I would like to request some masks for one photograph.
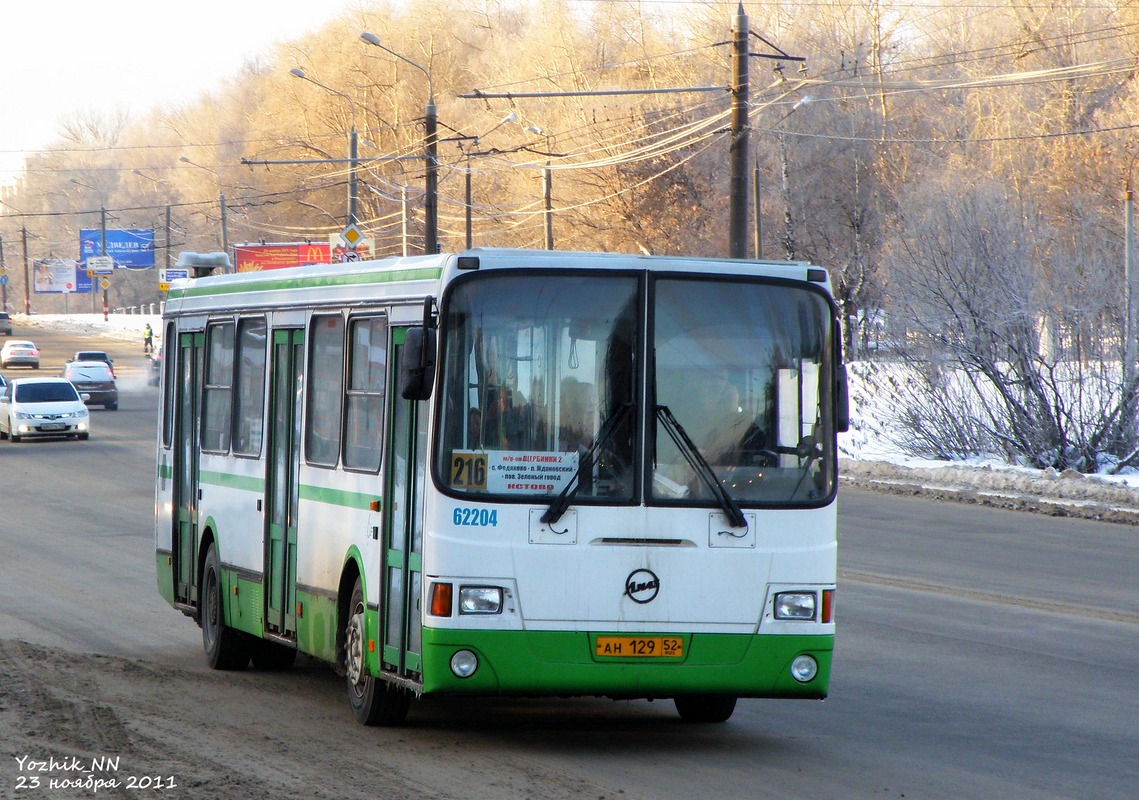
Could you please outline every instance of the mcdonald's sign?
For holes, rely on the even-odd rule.
[[[302,242],[294,243],[243,244],[234,246],[234,265],[237,272],[259,271],[311,264],[331,264],[331,249],[328,242]]]

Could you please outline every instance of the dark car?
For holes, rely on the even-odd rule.
[[[69,381],[84,398],[87,405],[102,405],[109,410],[118,410],[118,393],[114,375],[110,365],[102,361],[72,361],[65,364],[61,376]]]
[[[76,351],[73,356],[67,360],[67,363],[78,362],[103,362],[111,367],[112,377],[114,373],[113,365],[115,363],[105,351],[89,350]]]
[[[13,329],[10,316],[7,312],[0,311],[0,335],[11,336],[13,333]]]

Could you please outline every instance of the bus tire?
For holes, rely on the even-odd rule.
[[[406,690],[370,674],[365,663],[366,635],[364,615],[365,609],[362,582],[357,578],[352,592],[348,616],[345,625],[345,666],[348,698],[354,716],[361,724],[369,726],[397,726],[404,721],[409,709],[411,696]]]
[[[693,723],[721,723],[726,721],[732,716],[737,700],[736,696],[708,694],[676,696],[674,700],[677,712],[683,721]]]
[[[254,668],[260,671],[281,672],[291,669],[295,661],[297,653],[297,649],[275,642],[262,639],[254,642],[251,651],[251,659]]]
[[[250,646],[248,638],[242,633],[226,626],[224,621],[222,588],[215,547],[210,545],[205,558],[202,576],[200,618],[204,648],[209,666],[217,670],[244,670],[250,659]]]

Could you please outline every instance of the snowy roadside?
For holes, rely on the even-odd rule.
[[[918,466],[879,461],[842,458],[840,462],[840,484],[877,491],[950,500],[1007,509],[1139,525],[1139,490],[1125,482],[1071,471],[1035,470],[988,465],[973,466],[946,462],[924,462]]]
[[[1060,516],[1068,516],[1139,525],[1139,473],[1116,476],[1084,475],[1073,471],[1035,470],[1005,466],[995,462],[939,462],[906,458],[890,445],[883,433],[889,429],[889,420],[865,418],[872,404],[859,402],[861,420],[856,413],[851,432],[839,436],[841,485],[898,494],[915,495]],[[33,339],[36,327],[87,331],[94,335],[122,341],[141,341],[143,327],[149,323],[157,335],[162,329],[160,315],[110,315],[106,321],[100,314],[18,316],[12,315],[16,333]]]

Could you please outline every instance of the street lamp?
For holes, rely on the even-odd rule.
[[[187,156],[183,155],[178,158],[179,161],[209,172],[213,174],[217,180],[219,192],[219,198],[220,218],[222,251],[228,256],[230,247],[229,242],[227,210],[226,199],[224,192],[222,192],[222,180],[220,174],[212,168],[196,163]]]
[[[552,224],[553,220],[552,207],[552,176],[550,156],[551,150],[551,136],[538,126],[526,126],[526,131],[546,138],[546,164],[543,170],[544,220],[545,234],[545,249],[554,250]]]
[[[350,96],[310,77],[300,68],[296,67],[289,70],[289,74],[313,84],[345,99],[348,104],[352,120],[349,138],[349,157],[350,163],[348,209],[348,225],[355,225],[358,221],[358,188],[357,184],[358,156],[358,134],[356,120],[356,104]]]
[[[377,36],[369,32],[362,32],[359,37],[364,42],[379,48],[422,72],[427,80],[429,94],[425,109],[425,196],[424,203],[425,225],[425,251],[434,254],[439,252],[438,231],[438,209],[437,110],[435,105],[433,83],[430,73],[422,66],[382,44]]]

